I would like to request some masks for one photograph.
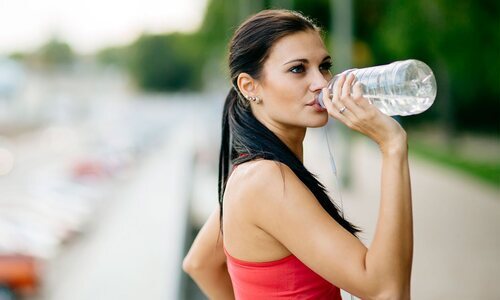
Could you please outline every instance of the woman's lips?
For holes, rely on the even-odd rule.
[[[313,99],[305,105],[310,106],[311,106],[315,104],[316,102],[317,104],[316,98],[313,98]]]
[[[306,106],[310,106],[316,110],[317,112],[321,112],[326,111],[326,109],[320,106],[318,102],[317,103],[316,98],[315,98],[307,104],[306,105]]]
[[[315,110],[319,112],[323,112],[327,110],[321,106],[317,103],[314,103],[312,106]]]

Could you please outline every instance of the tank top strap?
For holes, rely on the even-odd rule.
[[[238,164],[234,164],[231,169],[230,174],[231,175],[234,170],[240,165]],[[239,158],[246,156],[248,156],[248,154],[246,153],[240,153],[238,157]]]

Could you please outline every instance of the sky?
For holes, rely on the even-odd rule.
[[[201,24],[208,0],[0,0],[0,54],[6,54],[18,51],[25,52],[33,51],[53,36],[69,43],[74,50],[83,54],[90,53],[107,46],[129,44],[143,32],[155,33],[176,31],[191,32],[196,30]]]

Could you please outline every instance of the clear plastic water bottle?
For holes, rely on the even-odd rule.
[[[343,74],[353,73],[357,81],[363,83],[363,96],[366,98],[382,112],[387,115],[392,116],[397,115],[404,116],[416,114],[420,113],[428,109],[433,103],[435,99],[437,90],[435,78],[431,69],[424,63],[418,60],[410,59],[411,60],[397,61],[390,64],[359,69],[350,69],[334,76],[327,86],[332,93],[336,80]],[[322,93],[320,93],[317,99],[320,106],[325,108],[322,98]]]

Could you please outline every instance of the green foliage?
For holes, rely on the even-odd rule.
[[[124,46],[126,47],[111,47],[100,50],[96,55],[97,62],[104,65],[111,65],[126,68],[130,57],[130,47]]]
[[[500,184],[500,161],[481,161],[442,149],[430,146],[425,144],[412,141],[410,144],[410,153],[429,160],[465,173],[470,175],[486,183],[488,183],[498,187]]]
[[[27,55],[26,53],[20,52],[15,52],[8,55],[10,56],[7,56],[11,59],[19,61],[24,61],[26,59]]]
[[[498,15],[498,4],[491,3],[487,5],[478,1],[459,0],[455,1],[443,0],[408,0],[403,2],[399,1],[387,1],[378,7],[379,13],[367,19],[371,22],[364,23],[360,15],[357,22],[363,26],[361,33],[371,46],[374,53],[376,64],[407,58],[415,58],[426,62],[434,71],[437,78],[438,92],[436,103],[429,112],[416,118],[406,118],[405,122],[424,121],[428,118],[443,118],[448,115],[447,121],[459,129],[467,128],[498,133],[498,124],[496,120],[500,112],[500,78],[496,72],[500,67],[500,60],[496,59],[500,51],[500,25]],[[360,11],[366,12],[368,4],[374,1],[358,1]],[[447,100],[451,104],[443,105]]]
[[[311,18],[317,25],[321,27],[323,31],[328,32],[330,28],[331,19],[330,0],[319,0],[315,1],[295,1],[293,9],[298,11]]]
[[[131,46],[128,66],[131,73],[139,85],[144,89],[158,91],[199,89],[201,84],[200,61],[198,53],[198,43],[193,35],[177,34],[159,35],[143,35]]]
[[[198,37],[200,38],[201,42],[206,48],[205,48],[211,57],[216,52],[224,51],[240,19],[237,3],[236,1],[212,0],[208,0],[209,2],[202,25],[198,33]]]
[[[67,65],[73,62],[74,54],[70,46],[66,43],[55,38],[53,38],[43,45],[39,49],[35,54],[36,59],[43,65],[47,67],[58,67]]]

